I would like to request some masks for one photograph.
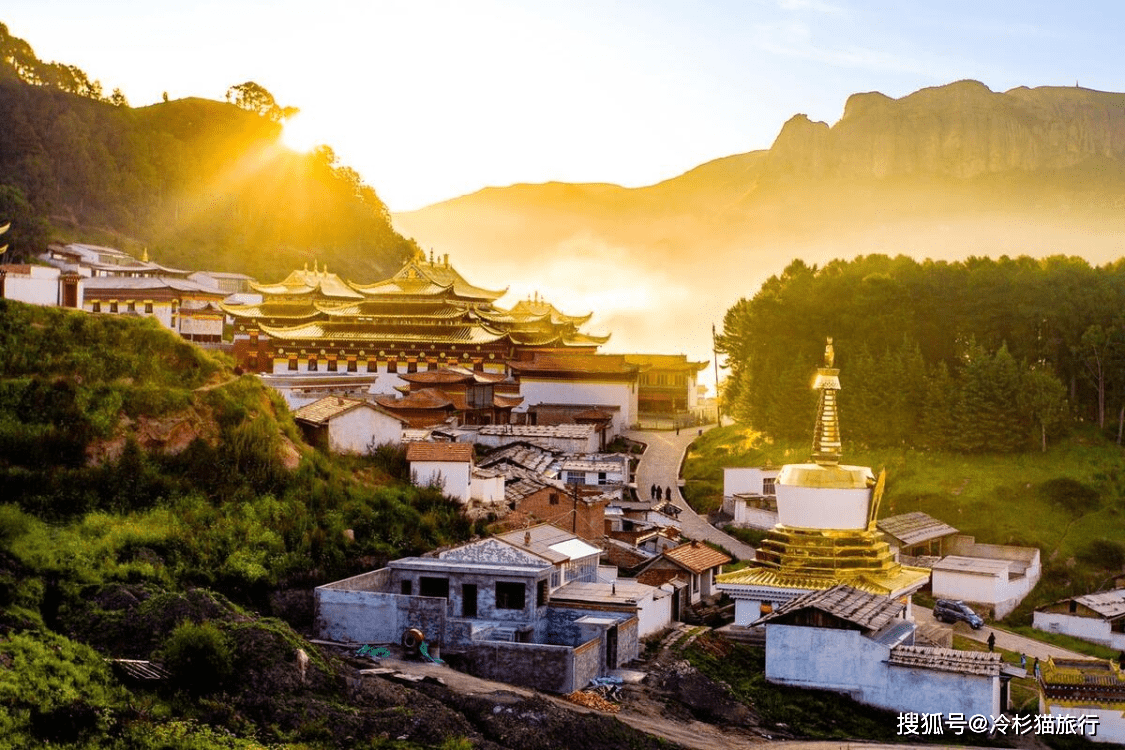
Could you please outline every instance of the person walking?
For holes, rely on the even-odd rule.
[[[655,494],[656,500],[662,500],[662,490],[660,486],[656,486]]]
[[[657,489],[655,484],[652,484],[650,488],[650,499],[655,501],[657,494]]]
[[[669,501],[671,501],[673,496],[672,495],[672,491],[670,487],[670,486],[665,489],[665,499]]]
[[[996,638],[994,632],[990,632],[987,642],[988,648],[990,652],[994,652],[995,642],[996,644]]]

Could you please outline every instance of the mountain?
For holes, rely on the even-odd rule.
[[[1000,94],[975,81],[963,81],[892,99],[876,92],[852,95],[839,122],[832,126],[797,115],[784,124],[771,149],[720,158],[660,184],[634,189],[602,184],[523,184],[486,190],[394,216],[395,227],[424,246],[451,253],[465,271],[509,283],[534,275],[542,292],[561,306],[595,310],[592,324],[614,332],[608,350],[682,351],[705,358],[710,349],[709,329],[738,298],[752,295],[761,282],[797,257],[809,263],[873,253],[956,260],[971,256],[1076,254],[1098,264],[1120,256],[1125,244],[1125,95],[1078,88],[1018,88]],[[535,273],[528,273],[527,258],[535,258]]]
[[[338,163],[331,149],[323,147],[309,154],[297,153],[280,144],[284,108],[260,106],[263,98],[272,104],[272,95],[249,81],[231,91],[248,90],[258,98],[235,97],[235,104],[196,98],[168,101],[141,108],[130,108],[119,91],[105,99],[98,84],[75,67],[40,61],[25,41],[12,37],[0,23],[0,221],[12,221],[10,261],[19,262],[40,251],[50,238],[110,245],[140,255],[145,248],[153,261],[185,269],[245,272],[266,279],[276,279],[305,262],[317,261],[360,281],[374,281],[394,269],[413,246],[392,228],[386,206],[356,172]]]

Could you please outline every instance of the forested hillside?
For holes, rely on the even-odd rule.
[[[821,362],[826,337],[832,337],[843,388],[839,397],[845,438],[873,447],[897,446],[969,452],[1007,452],[1041,448],[1074,419],[1100,426],[1120,442],[1125,414],[1125,262],[1095,267],[1075,257],[983,259],[949,262],[871,255],[816,267],[794,260],[781,275],[772,276],[752,298],[741,300],[727,312],[719,342],[731,372],[724,395],[728,410],[768,434],[784,438],[807,438],[815,405],[809,385],[814,368]]]
[[[119,93],[104,98],[100,85],[72,66],[39,61],[25,41],[12,37],[0,23],[0,218],[13,221],[9,260],[21,260],[42,249],[48,236],[106,244],[139,253],[145,247],[154,260],[173,267],[245,272],[271,280],[314,258],[357,280],[373,280],[396,266],[411,244],[391,228],[387,208],[359,174],[340,164],[329,147],[301,155],[282,146],[279,139],[286,109],[275,104],[268,92],[252,82],[232,86],[232,103],[195,99],[168,101],[134,110]]]
[[[472,530],[455,503],[434,490],[408,485],[402,450],[386,449],[375,456],[343,460],[315,452],[303,443],[284,404],[263,385],[147,320],[95,315],[0,301],[0,738],[4,747],[40,747],[52,742],[85,747],[252,747],[292,740],[304,747],[337,746],[344,735],[376,737],[379,731],[403,732],[398,715],[356,714],[355,703],[370,706],[374,696],[346,699],[330,665],[314,652],[307,686],[295,680],[294,649],[310,647],[291,627],[311,629],[312,586],[380,566],[387,560],[466,539]],[[104,657],[154,659],[169,665],[173,675],[162,693],[133,692],[110,673]],[[449,718],[435,732],[468,731]]]

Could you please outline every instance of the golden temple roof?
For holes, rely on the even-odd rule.
[[[816,426],[814,432],[812,459],[818,464],[824,466],[836,465],[840,462],[842,448],[837,407],[836,394],[840,389],[840,383],[838,378],[839,370],[834,368],[834,351],[831,338],[827,338],[824,367],[819,368],[814,387],[820,391]]]
[[[452,326],[428,329],[423,331],[392,331],[375,329],[371,326],[352,322],[316,321],[294,326],[278,327],[261,324],[260,328],[263,333],[280,340],[314,340],[327,339],[345,341],[383,341],[399,343],[436,344],[480,344],[493,343],[506,337],[505,333],[488,329],[482,326]]]
[[[314,269],[310,272],[307,266],[302,270],[294,270],[283,281],[276,284],[268,284],[250,283],[251,288],[263,294],[286,296],[310,295],[315,292],[327,297],[345,299],[363,299],[363,295],[353,289],[337,275],[328,272],[327,267],[319,271],[314,264]]]
[[[473,285],[466,281],[448,262],[448,254],[442,259],[435,260],[432,251],[428,262],[423,251],[418,250],[397,273],[388,279],[368,285],[352,284],[354,289],[368,296],[387,295],[416,295],[435,296],[447,291],[462,299],[491,302],[503,295],[507,290],[487,290]]]

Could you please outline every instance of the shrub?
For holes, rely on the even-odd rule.
[[[208,621],[198,624],[186,621],[175,628],[162,649],[162,659],[182,687],[195,694],[204,694],[216,691],[225,686],[233,674],[233,652],[228,638],[224,632]]]

